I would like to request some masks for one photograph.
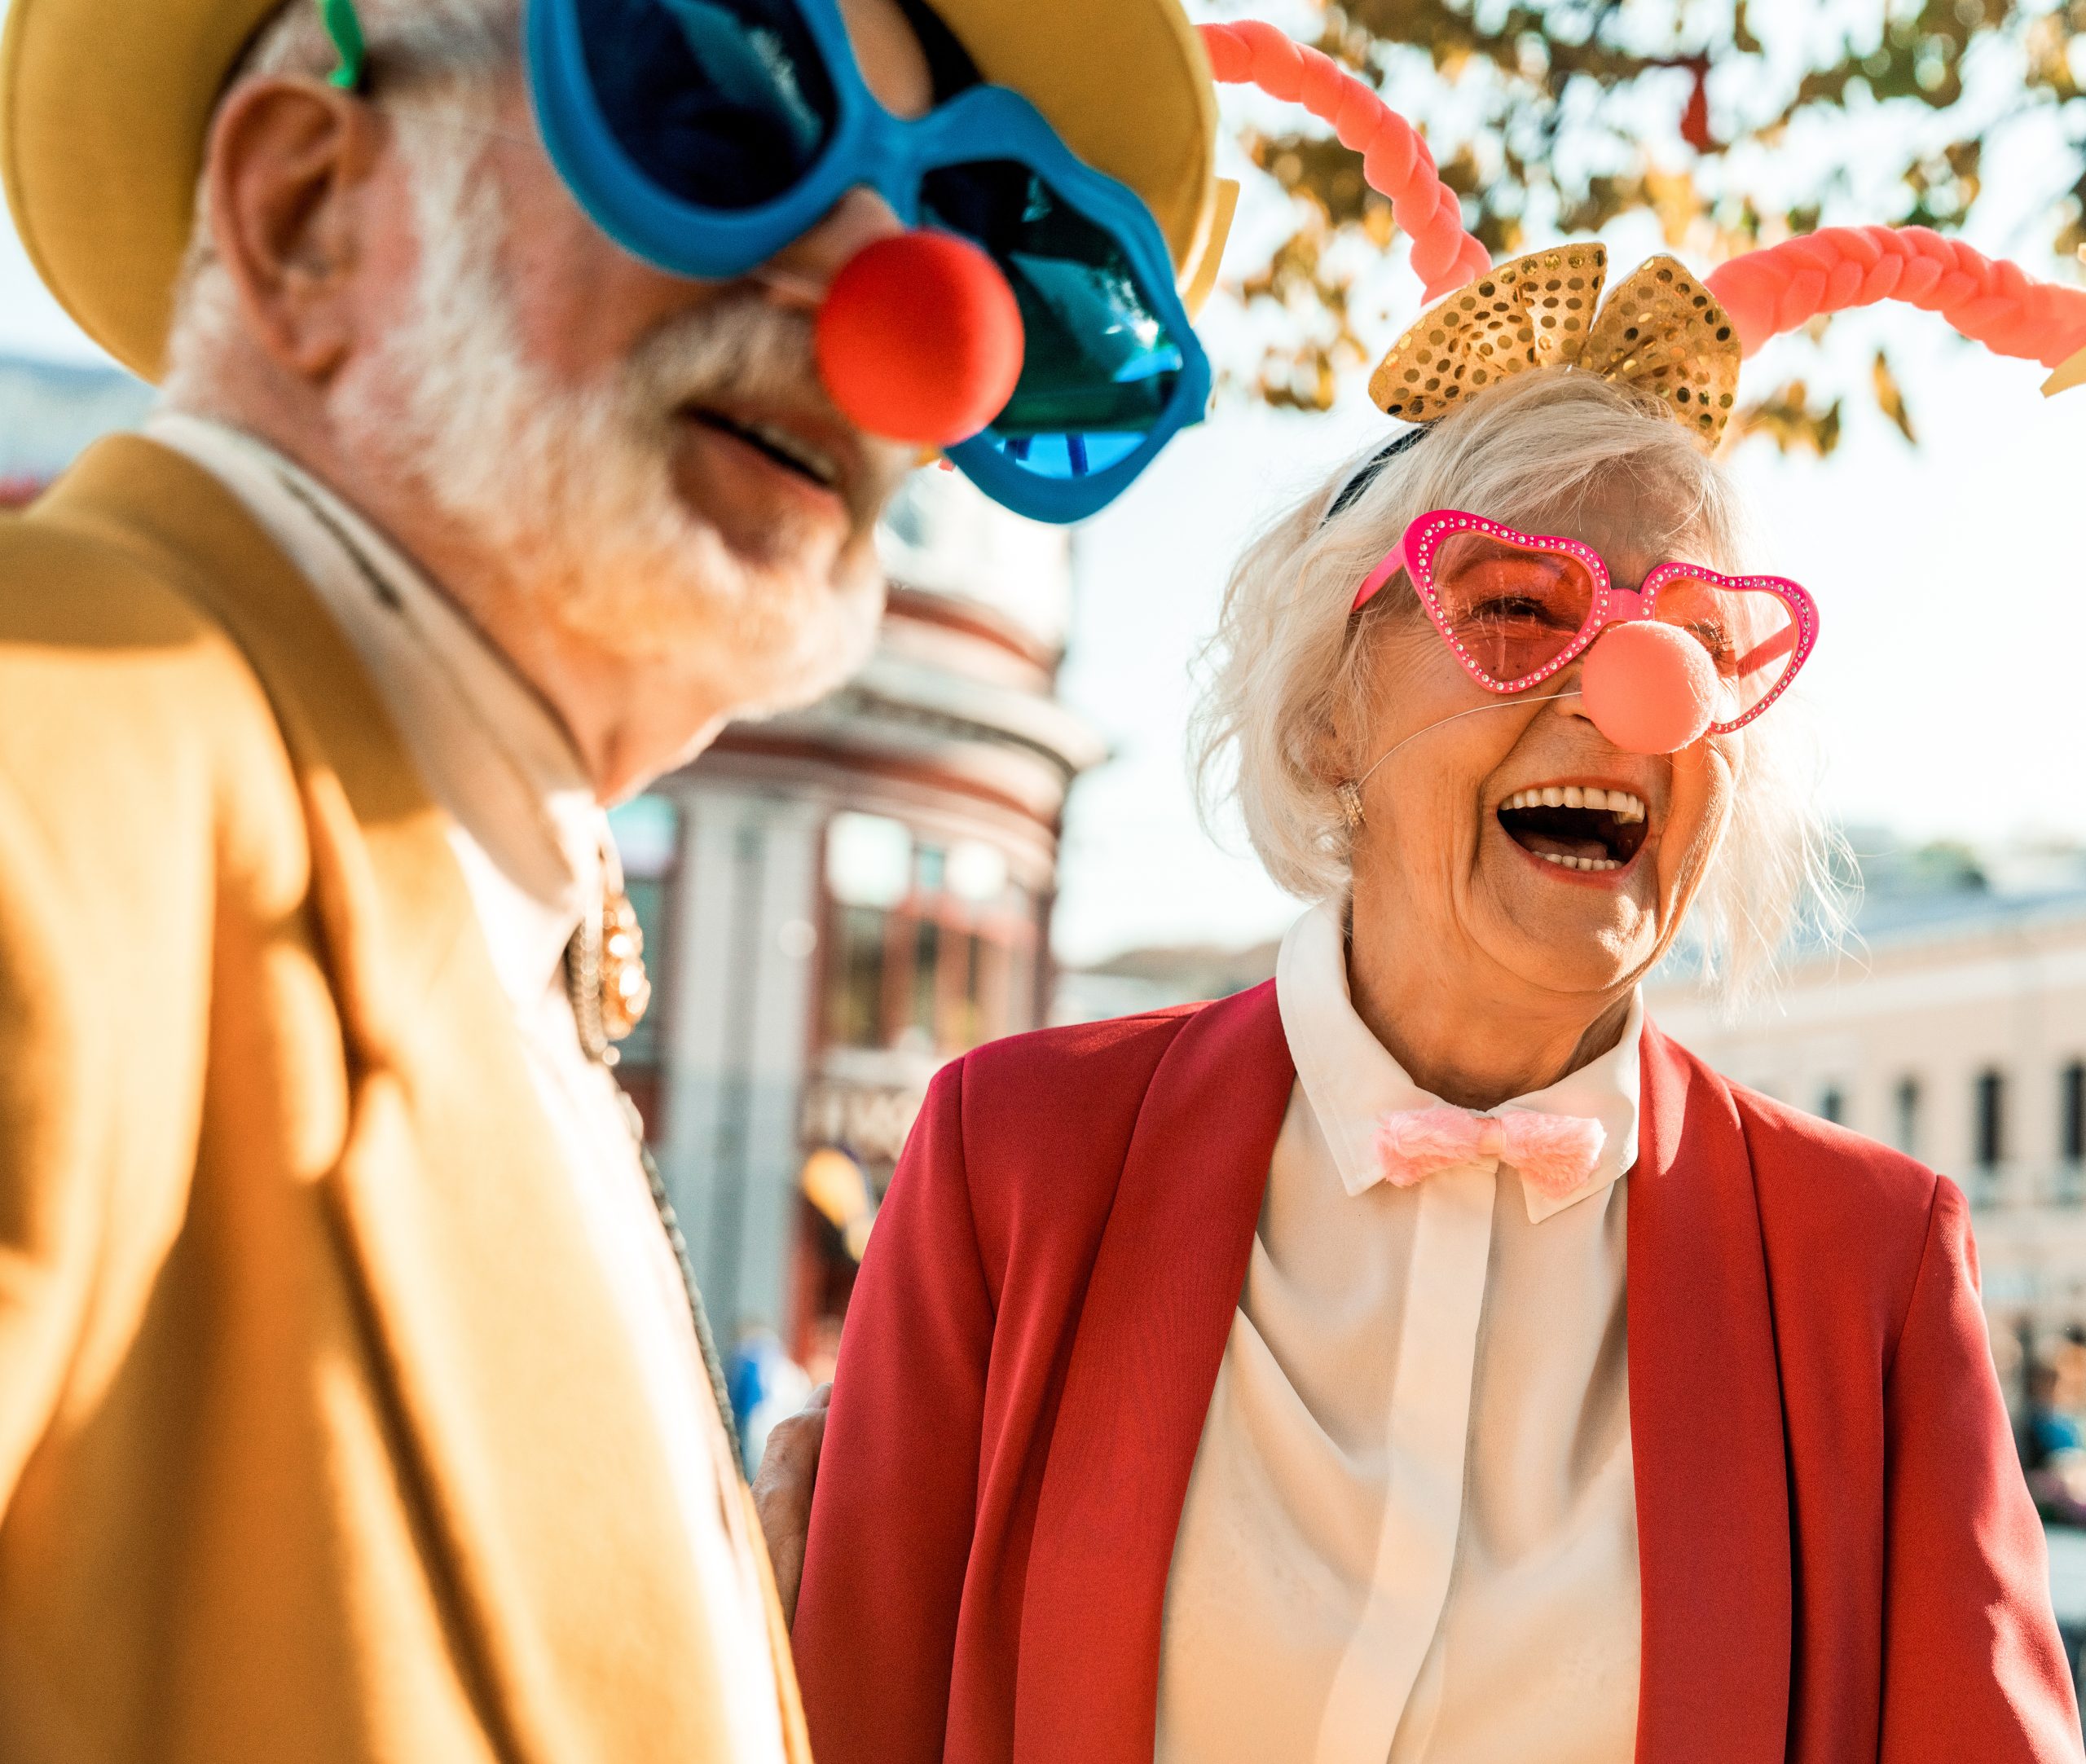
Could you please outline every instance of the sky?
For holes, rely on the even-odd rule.
[[[1983,841],[2086,835],[2086,390],[2045,401],[2034,364],[1996,361],[1954,340],[1929,315],[1889,309],[1838,319],[1823,350],[1787,339],[1748,368],[1742,390],[1776,385],[1783,368],[1850,387],[1846,438],[1830,459],[1783,458],[1758,438],[1725,455],[1753,505],[1771,567],[1810,587],[1820,608],[1820,644],[1793,696],[1822,746],[1828,806],[1847,824]],[[1269,883],[1236,836],[1212,838],[1199,820],[1183,764],[1193,658],[1212,630],[1227,569],[1245,540],[1385,427],[1357,379],[1326,416],[1278,415],[1231,396],[1076,538],[1077,600],[1061,692],[1109,737],[1112,759],[1076,785],[1067,817],[1055,940],[1062,958],[1083,962],[1140,944],[1252,943],[1277,934],[1298,909]],[[0,351],[92,361],[98,354],[43,293],[12,234],[0,221]],[[1921,440],[1912,448],[1858,393],[1877,344],[1889,346]],[[1248,268],[1283,224],[1277,196],[1250,190],[1230,262]],[[1249,365],[1259,332],[1221,297],[1208,326],[1218,364]],[[1608,234],[1616,279],[1658,242],[1628,219]],[[1388,338],[1418,307],[1393,262],[1383,278]]]

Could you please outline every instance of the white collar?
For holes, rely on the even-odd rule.
[[[1280,947],[1276,977],[1278,1003],[1286,1036],[1305,1094],[1322,1128],[1347,1192],[1357,1196],[1381,1180],[1373,1145],[1376,1120],[1385,1112],[1429,1107],[1441,1101],[1422,1090],[1377,1040],[1353,1009],[1347,968],[1344,900],[1336,899],[1314,906],[1292,926]],[[1622,1034],[1613,1049],[1541,1091],[1516,1098],[1487,1113],[1519,1109],[1600,1120],[1608,1135],[1599,1164],[1585,1184],[1560,1199],[1549,1199],[1525,1181],[1521,1185],[1529,1220],[1536,1224],[1606,1188],[1635,1164],[1637,1150],[1643,1003],[1635,994]]]
[[[234,492],[310,582],[363,663],[432,795],[463,837],[456,842],[503,984],[517,1000],[532,1002],[558,979],[566,947],[587,914],[599,910],[607,860],[606,820],[570,739],[553,715],[486,637],[381,532],[340,496],[275,449],[235,428],[185,414],[161,411],[147,420],[144,433],[193,460]]]

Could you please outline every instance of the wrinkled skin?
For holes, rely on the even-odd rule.
[[[1745,756],[1745,732],[1705,737],[1670,756],[1626,753],[1607,741],[1582,707],[1577,662],[1525,694],[1500,697],[1472,680],[1406,590],[1364,635],[1373,647],[1371,688],[1358,727],[1335,728],[1326,763],[1335,776],[1355,776],[1406,737],[1417,736],[1366,780],[1364,824],[1353,840],[1350,979],[1357,1011],[1420,1086],[1459,1106],[1485,1108],[1545,1087],[1614,1045],[1636,983],[1672,943],[1726,825]],[[1516,790],[1572,783],[1629,790],[1645,804],[1648,837],[1626,868],[1599,874],[1564,870],[1542,860],[1508,836],[1497,811]],[[1602,553],[1617,587],[1635,589],[1653,566],[1675,554],[1711,565],[1635,498],[1614,495],[1551,516],[1538,530],[1578,539]],[[1488,713],[1442,720],[1488,704]]]
[[[236,297],[236,323],[213,354],[205,384],[184,387],[184,407],[227,420],[271,443],[341,491],[392,536],[466,612],[561,719],[605,802],[693,755],[733,711],[728,630],[720,630],[706,655],[649,652],[547,618],[530,559],[491,543],[369,439],[405,422],[405,400],[386,381],[386,341],[407,321],[424,271],[412,167],[383,103],[309,78],[283,75],[246,80],[228,93],[212,124],[204,175],[213,250]],[[483,147],[474,175],[496,191],[508,224],[501,269],[522,356],[551,389],[576,391],[608,382],[665,329],[753,300],[797,317],[801,361],[787,391],[757,408],[680,411],[669,435],[671,482],[695,535],[714,547],[716,566],[781,603],[816,610],[822,592],[859,596],[874,577],[873,521],[898,475],[893,450],[852,429],[824,395],[811,361],[809,319],[838,269],[865,244],[900,229],[881,197],[858,189],[755,275],[733,283],[700,283],[671,275],[627,253],[595,227],[558,178],[538,139],[519,66],[491,69],[498,125],[491,133],[460,114],[456,125]],[[925,112],[932,92],[926,59],[895,0],[841,0],[866,78],[884,103],[903,115]],[[814,482],[711,420],[780,425],[839,464],[838,483]],[[807,658],[803,678],[816,691],[830,677]],[[345,393],[359,416],[345,421]]]

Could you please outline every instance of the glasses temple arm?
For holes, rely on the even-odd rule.
[[[1365,579],[1358,589],[1350,607],[1350,615],[1358,610],[1400,572],[1407,567],[1405,543],[1402,539]]]
[[[367,59],[366,41],[353,0],[318,0],[319,15],[328,37],[340,58],[340,64],[328,77],[328,83],[345,91],[358,91],[363,83]]]
[[[1779,633],[1741,658],[1736,663],[1736,671],[1741,676],[1752,674],[1793,651],[1797,643],[1797,628],[1792,625],[1784,627]]]

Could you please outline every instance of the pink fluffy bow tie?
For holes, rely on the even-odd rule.
[[[1561,1199],[1593,1175],[1605,1142],[1606,1131],[1599,1120],[1529,1111],[1490,1116],[1446,1104],[1384,1114],[1378,1121],[1375,1142],[1383,1177],[1396,1187],[1408,1188],[1443,1170],[1474,1164],[1509,1164],[1546,1197]]]

